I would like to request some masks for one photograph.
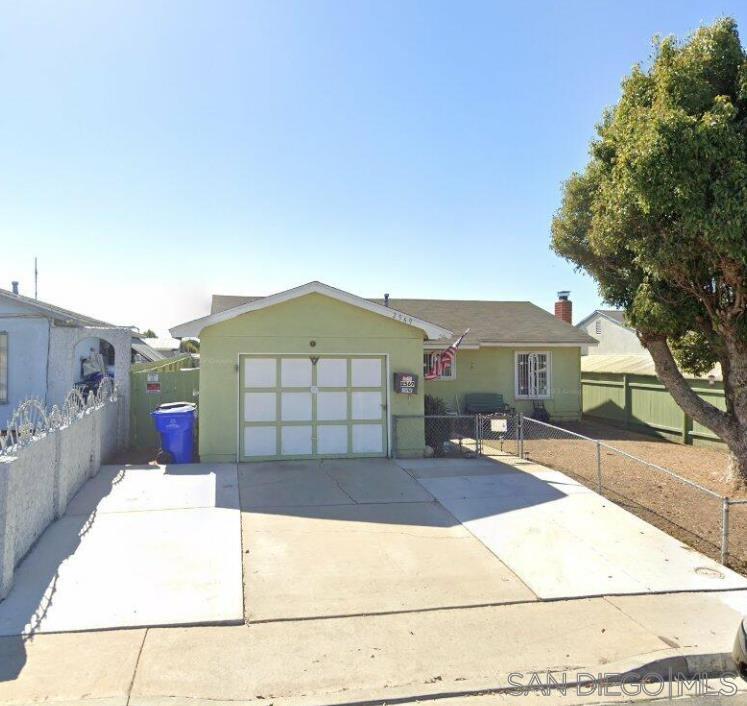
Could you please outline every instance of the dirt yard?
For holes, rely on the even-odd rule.
[[[602,446],[601,451],[602,484],[604,495],[635,514],[710,557],[718,559],[720,554],[722,505],[720,500],[694,488],[667,474],[637,462]],[[601,441],[605,444],[668,469],[721,495],[745,497],[744,491],[736,492],[732,484],[724,478],[729,456],[726,452],[716,449],[687,446],[591,422],[564,424],[569,430]],[[593,489],[597,486],[596,444],[559,433],[541,426],[528,424],[524,446],[525,456],[533,461],[564,472]],[[747,575],[747,505],[730,507],[729,566]],[[513,443],[504,443],[504,451],[514,452]]]

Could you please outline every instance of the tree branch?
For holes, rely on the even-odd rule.
[[[736,432],[735,421],[732,416],[722,411],[699,397],[687,382],[677,366],[665,337],[661,336],[651,336],[641,335],[641,341],[651,354],[657,375],[664,384],[678,405],[692,418],[712,431],[717,435],[725,440]]]

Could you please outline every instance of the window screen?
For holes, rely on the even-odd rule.
[[[550,388],[549,375],[549,353],[518,353],[516,357],[516,396],[533,398],[548,397]]]

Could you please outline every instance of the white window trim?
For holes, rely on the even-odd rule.
[[[552,398],[552,355],[550,351],[542,350],[518,350],[514,352],[514,359],[515,399],[522,400],[546,400]],[[518,363],[520,355],[527,355],[532,353],[541,354],[546,355],[547,363],[547,394],[543,395],[523,395],[519,394],[519,372]]]
[[[451,375],[447,376],[440,376],[429,381],[452,381],[456,379],[456,355],[450,368]],[[430,356],[442,352],[443,349],[438,350],[423,350],[423,356],[429,356],[428,366],[430,366]],[[425,362],[424,367],[425,369]]]

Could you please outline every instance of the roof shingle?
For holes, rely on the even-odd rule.
[[[598,343],[595,339],[573,326],[562,321],[543,309],[527,301],[487,301],[389,298],[389,307],[423,320],[433,323],[453,331],[458,335],[468,328],[470,332],[464,340],[464,344],[549,344],[592,345]],[[211,315],[263,298],[258,296],[212,295]],[[375,298],[369,300],[382,305],[385,300]]]

